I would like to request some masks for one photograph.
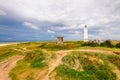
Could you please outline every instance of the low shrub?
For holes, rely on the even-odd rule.
[[[83,46],[85,46],[96,47],[100,45],[96,42],[85,42],[85,43],[81,45]]]

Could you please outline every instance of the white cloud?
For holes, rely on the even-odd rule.
[[[24,24],[25,26],[35,30],[39,30],[39,27],[29,22],[24,22]]]
[[[1,10],[0,11],[0,15],[6,15],[6,12],[5,12]]]
[[[49,33],[55,34],[56,32],[51,30],[47,30],[48,34]]]

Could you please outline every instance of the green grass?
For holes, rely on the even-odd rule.
[[[97,80],[97,78],[95,77],[96,76],[90,75],[86,72],[80,72],[73,69],[68,66],[67,66],[63,64],[63,65],[58,66],[56,69],[57,75],[56,74],[55,80]]]

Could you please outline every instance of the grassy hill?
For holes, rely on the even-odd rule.
[[[112,52],[114,51],[118,51],[119,53],[120,49],[118,48],[112,48],[100,47],[96,47],[82,46],[83,42],[79,41],[68,41],[61,45],[57,45],[56,42],[33,42],[23,43],[5,46],[4,47],[0,47],[0,60],[1,62],[10,58],[13,56],[18,55],[23,55],[24,57],[24,58],[17,62],[16,66],[9,72],[9,76],[13,79],[11,80],[119,80],[120,78],[120,55],[117,55]]]

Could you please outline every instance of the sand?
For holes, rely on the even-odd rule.
[[[14,44],[18,44],[18,42],[15,43],[15,42],[11,43],[0,43],[0,46],[4,46]]]

